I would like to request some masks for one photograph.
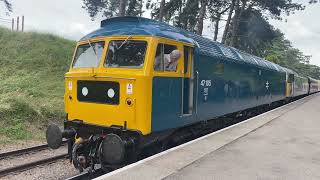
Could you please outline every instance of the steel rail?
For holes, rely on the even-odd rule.
[[[66,154],[63,154],[51,157],[44,159],[23,164],[12,167],[11,167],[4,169],[0,170],[0,177],[6,176],[10,174],[23,171],[37,167],[37,166],[46,164],[54,162],[58,160],[63,159],[68,157],[68,156],[67,152]]]
[[[43,145],[36,146],[22,149],[6,152],[0,154],[0,159],[4,159],[9,157],[11,156],[15,156],[31,153],[38,151],[45,150],[45,149],[49,149],[48,145],[47,144],[43,144]],[[66,144],[67,142],[68,141],[63,141],[63,144]]]

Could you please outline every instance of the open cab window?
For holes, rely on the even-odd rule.
[[[181,54],[179,50],[178,51],[177,46],[173,45],[165,44],[162,43],[158,44],[154,62],[154,70],[160,72],[176,72],[178,63],[181,56]]]
[[[120,68],[142,68],[144,64],[147,47],[147,42],[145,41],[131,40],[110,40],[106,58],[105,63],[104,62],[105,67]]]
[[[104,41],[101,41],[97,42],[89,42],[86,44],[79,45],[76,51],[76,52],[73,63],[73,68],[93,68],[98,67],[102,57],[104,49],[105,42]]]

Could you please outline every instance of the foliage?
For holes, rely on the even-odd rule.
[[[30,32],[26,33],[18,32],[12,32],[6,29],[0,28],[0,74],[1,78],[0,95],[0,136],[8,136],[15,139],[29,138],[36,135],[44,132],[44,128],[49,121],[53,121],[61,123],[64,117],[63,99],[64,89],[64,73],[67,71],[72,54],[75,42],[57,37],[49,34],[42,34]]]
[[[305,55],[298,49],[294,48],[289,40],[285,39],[284,35],[278,30],[277,31],[276,31],[278,34],[276,38],[272,40],[272,45],[267,48],[264,55],[267,60],[271,61],[280,65],[286,67],[295,71],[299,74],[306,77],[308,76],[312,77],[316,79],[320,79],[320,67],[314,65],[310,65],[309,63],[310,57]]]
[[[7,14],[10,12],[12,12],[12,3],[10,1],[6,0],[0,0],[0,2],[3,2],[5,6],[7,11],[8,11]]]
[[[241,21],[239,24],[238,36],[237,40],[238,48],[251,54],[253,54],[259,56],[263,56],[266,48],[268,48],[271,44],[274,38],[275,38],[279,35],[279,31],[274,31],[273,27],[269,24],[269,22],[264,19],[259,11],[253,10],[246,10],[246,11],[242,13]]]
[[[143,12],[142,10],[143,0],[83,0],[83,4],[84,4],[83,8],[88,12],[90,17],[93,19],[100,13],[105,17],[109,18],[117,16],[141,16]]]
[[[175,16],[174,17],[174,26],[193,32],[197,32],[195,28],[197,23],[197,13],[200,9],[199,8],[199,1],[197,0],[188,0],[184,6],[183,7],[179,7],[177,8],[178,10],[182,8],[182,11]]]

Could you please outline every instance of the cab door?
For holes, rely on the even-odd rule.
[[[153,62],[152,73],[153,74],[152,81],[152,101],[151,122],[151,126],[152,132],[157,132],[179,127],[183,126],[186,122],[181,119],[185,108],[187,114],[188,105],[188,101],[183,99],[189,97],[183,95],[184,91],[184,87],[188,87],[190,85],[185,85],[185,77],[190,77],[189,72],[184,73],[184,46],[179,42],[167,39],[158,38],[156,42],[155,47],[155,53],[152,58]],[[176,61],[176,66],[171,63]],[[177,61],[174,57],[179,57]],[[180,53],[177,56],[177,51]]]
[[[193,51],[192,47],[184,46],[183,68],[182,88],[182,98],[181,115],[184,116],[191,116],[193,113],[193,93],[194,89],[193,62]]]

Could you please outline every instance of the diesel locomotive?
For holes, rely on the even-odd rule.
[[[68,139],[68,151],[74,166],[80,170],[99,164],[104,168],[120,166],[127,163],[136,157],[145,148],[154,144],[159,144],[159,148],[172,141],[177,137],[184,138],[187,134],[196,130],[200,131],[209,124],[214,124],[217,118],[232,114],[243,113],[250,109],[279,102],[287,101],[293,98],[319,91],[319,81],[311,78],[304,78],[291,70],[260,58],[189,32],[176,28],[167,24],[140,17],[118,17],[101,21],[101,28],[83,37],[77,44],[69,71],[65,75],[65,93],[64,97],[66,117],[63,131],[56,125],[49,125],[46,134],[48,143],[51,148],[58,148],[61,144],[63,138]],[[189,127],[196,127],[192,131]]]

